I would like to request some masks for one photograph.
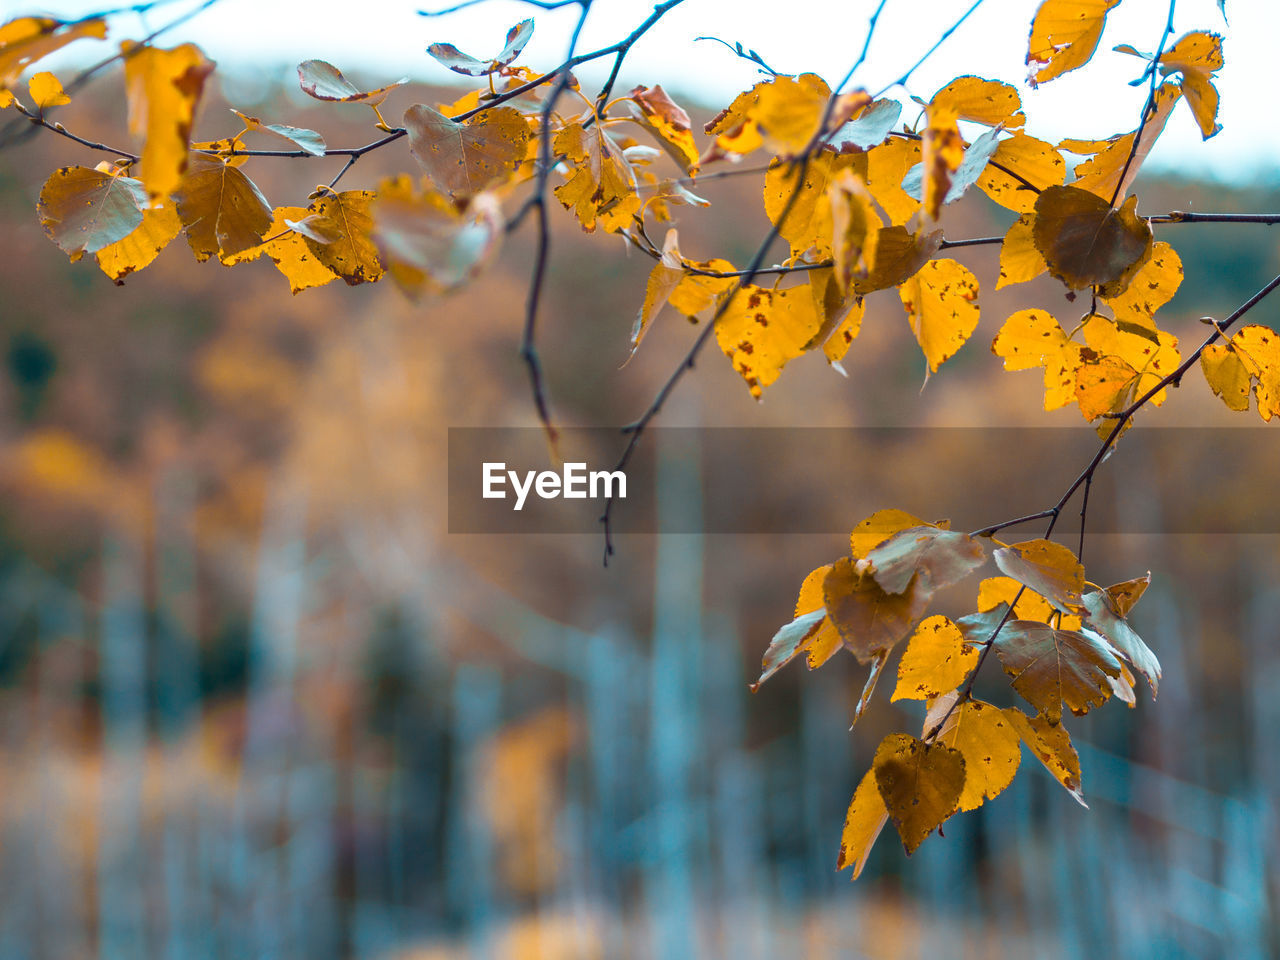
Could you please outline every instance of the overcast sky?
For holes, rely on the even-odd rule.
[[[537,30],[520,61],[538,70],[561,62],[578,8],[544,12],[512,0],[495,0],[440,18],[417,17],[414,0],[312,0],[224,0],[166,37],[166,41],[197,40],[224,69],[254,65],[284,75],[302,58],[327,59],[358,81],[376,85],[407,75],[423,83],[460,81],[424,53],[429,42],[447,41],[480,58],[498,53],[507,28],[524,17],[535,16]],[[752,66],[719,45],[693,39],[708,34],[755,49],[779,72],[816,72],[833,82],[843,75],[861,47],[874,0],[688,0],[668,14],[632,51],[622,77],[626,83],[662,84],[676,96],[696,97],[717,108],[759,79]],[[1165,0],[1126,0],[1112,12],[1097,56],[1087,67],[1033,90],[1025,84],[1027,31],[1038,0],[987,0],[912,79],[907,92],[926,98],[959,72],[1014,82],[1023,94],[1030,134],[1053,141],[1064,137],[1095,138],[1132,130],[1145,92],[1126,84],[1140,73],[1141,61],[1110,50],[1121,42],[1150,51],[1156,46],[1169,8]],[[1148,164],[1232,180],[1280,178],[1280,125],[1273,122],[1276,40],[1280,35],[1280,5],[1266,0],[1227,0],[1228,25],[1213,0],[1180,0],[1175,23],[1177,35],[1199,28],[1224,33],[1227,64],[1219,76],[1221,133],[1204,144],[1186,106],[1178,107]],[[852,85],[877,90],[903,72],[970,6],[972,0],[888,0],[869,59]],[[597,0],[579,48],[589,50],[620,40],[653,9],[653,0]],[[30,9],[17,0],[0,0],[5,16],[42,9],[65,17],[101,8],[112,0],[52,0]],[[608,61],[578,71],[585,83],[602,82]],[[145,25],[158,26],[182,4],[152,12]],[[138,17],[119,17],[120,35],[137,34]]]

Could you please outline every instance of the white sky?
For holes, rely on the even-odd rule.
[[[501,48],[507,27],[531,15],[538,27],[520,62],[544,70],[562,61],[577,7],[544,12],[510,0],[494,0],[442,18],[419,18],[415,0],[223,0],[165,38],[167,42],[196,40],[224,70],[253,64],[286,75],[301,58],[328,59],[358,83],[377,85],[406,75],[422,83],[461,81],[425,54],[427,44],[444,40],[477,57],[493,56]],[[755,49],[779,72],[817,72],[833,83],[841,77],[860,50],[874,0],[687,0],[665,16],[630,53],[619,87],[661,83],[679,99],[693,95],[717,108],[759,79],[753,66],[719,45],[693,39],[708,34]],[[1145,90],[1126,85],[1141,72],[1142,61],[1110,51],[1119,42],[1150,51],[1155,47],[1169,9],[1164,0],[1127,0],[1113,11],[1097,55],[1087,67],[1033,90],[1024,83],[1027,33],[1038,0],[987,0],[912,79],[909,92],[925,98],[960,72],[1013,82],[1022,92],[1030,134],[1052,141],[1065,137],[1094,138],[1129,131],[1135,127]],[[1280,125],[1271,122],[1280,5],[1266,0],[1228,0],[1229,26],[1212,0],[1182,0],[1177,4],[1176,36],[1197,28],[1224,33],[1227,64],[1219,76],[1221,133],[1205,144],[1185,106],[1178,107],[1147,165],[1232,180],[1280,179]],[[851,85],[876,90],[904,72],[970,4],[972,0],[889,0],[867,63]],[[597,0],[578,49],[588,51],[620,40],[651,12],[654,0]],[[113,0],[45,0],[44,8],[55,15],[76,15],[109,5]],[[601,83],[610,61],[606,58],[577,72],[586,85]],[[16,0],[0,0],[5,17],[35,11]],[[137,36],[137,17],[120,17],[117,36]],[[158,26],[183,4],[151,13],[147,26]]]

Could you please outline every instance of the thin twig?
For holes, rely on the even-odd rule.
[[[941,35],[935,43],[901,76],[888,84],[884,88],[874,95],[873,99],[878,99],[895,86],[906,86],[907,82],[917,69],[925,63],[941,46],[982,4],[985,0],[975,0],[971,7]]]
[[[1158,63],[1164,51],[1166,43],[1174,30],[1174,19],[1176,0],[1170,0],[1168,17],[1155,54],[1147,68],[1151,75],[1149,91],[1134,139],[1109,204],[1114,207],[1118,199],[1128,173],[1137,155],[1144,130],[1150,117],[1156,110],[1156,94],[1160,79]]]

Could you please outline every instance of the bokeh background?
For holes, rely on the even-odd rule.
[[[33,209],[42,182],[56,167],[100,158],[47,133],[0,149],[0,958],[376,958],[1011,957],[1271,957],[1279,951],[1276,798],[1280,791],[1280,540],[1248,519],[1274,502],[1280,446],[1265,433],[1240,463],[1194,457],[1171,465],[1120,444],[1108,497],[1151,529],[1187,529],[1165,491],[1196,488],[1228,501],[1239,521],[1230,531],[1095,536],[1086,547],[1090,578],[1105,584],[1153,570],[1153,584],[1133,620],[1165,665],[1160,700],[1108,706],[1070,724],[1085,772],[1083,810],[1027,755],[1014,785],[975,814],[959,815],[909,859],[888,831],[856,884],[834,870],[845,808],[882,735],[919,726],[919,710],[879,698],[853,732],[848,730],[863,671],[844,654],[813,674],[797,663],[750,695],[767,639],[788,618],[803,575],[846,551],[844,530],[881,505],[946,517],[953,476],[982,478],[984,465],[958,429],[944,469],[920,482],[921,458],[883,465],[902,472],[903,500],[871,503],[823,461],[780,466],[797,506],[833,519],[830,534],[626,535],[605,571],[599,535],[453,535],[447,526],[448,428],[536,424],[518,346],[532,245],[517,233],[482,281],[454,297],[413,305],[392,288],[327,286],[295,297],[269,263],[195,265],[181,240],[117,289],[90,262],[71,264],[43,235]],[[713,347],[662,415],[665,425],[746,427],[1041,427],[1088,432],[1075,410],[1043,413],[1037,374],[1005,374],[987,348],[1004,316],[1031,303],[1079,314],[1047,280],[995,293],[996,247],[957,251],[982,282],[983,320],[967,347],[922,389],[924,366],[894,292],[874,296],[842,378],[814,355],[793,362],[758,404]],[[540,341],[556,417],[566,425],[619,426],[641,411],[698,331],[666,313],[627,366],[629,333],[651,263],[557,215]],[[1205,314],[1222,317],[1280,270],[1280,247],[1265,226],[1164,227],[1188,274],[1162,324],[1193,344]],[[225,106],[321,130],[333,145],[368,140],[364,109],[316,106],[242,64],[205,103],[196,136],[227,135]],[[754,178],[730,178],[698,188],[714,205],[679,219],[684,254],[744,262],[767,226]],[[1139,182],[1143,210],[1278,211],[1277,183],[1181,179],[1167,167]],[[655,506],[670,527],[695,529],[706,504],[734,502],[734,484],[707,485],[698,450],[655,443]],[[1229,415],[1195,373],[1138,426],[1257,426],[1256,415]],[[81,136],[124,139],[119,74],[105,76],[59,116]],[[340,162],[255,160],[250,173],[275,204],[297,203]],[[949,237],[1000,234],[1010,217],[977,193],[945,214]],[[406,148],[368,155],[345,181],[351,188],[413,165]],[[408,86],[393,103],[451,101],[457,92]],[[1004,704],[1014,695],[993,675],[978,692]],[[1007,490],[991,489],[991,521],[1006,517]],[[1276,306],[1266,302],[1250,319],[1275,325]],[[723,104],[689,104],[700,121]]]

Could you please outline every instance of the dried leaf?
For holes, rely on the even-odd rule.
[[[428,54],[453,72],[472,77],[485,76],[511,64],[517,59],[534,33],[534,19],[525,19],[509,29],[504,48],[493,60],[482,61],[463,53],[454,45],[446,43],[433,43],[427,49]]]
[[[824,604],[846,647],[863,663],[869,662],[881,652],[889,650],[908,633],[912,624],[923,612],[928,600],[928,590],[918,590],[914,581],[901,593],[887,594],[870,574],[858,569],[856,560],[844,558],[833,564],[824,581]]]
[[[986,555],[981,541],[963,533],[945,530],[931,525],[924,525],[899,531],[867,553],[866,558],[870,563],[874,579],[886,591],[895,595],[904,592],[912,581],[918,581],[921,588],[931,592],[959,581],[985,562]]]
[[[965,782],[966,764],[960,751],[939,743],[930,744],[905,734],[890,734],[879,744],[873,764],[877,786],[908,854],[913,853],[928,835],[955,812]]]
[[[351,286],[379,280],[384,271],[372,234],[375,224],[369,209],[376,195],[371,191],[352,190],[339,193],[324,193],[310,204],[302,233],[307,245],[321,263]]]
[[[174,194],[178,213],[186,229],[188,242],[197,259],[202,262],[215,254],[224,260],[258,245],[272,224],[272,209],[253,182],[239,169],[216,157],[202,154],[192,154],[190,169]]]
[[[887,662],[889,654],[889,650],[884,650],[873,658],[868,676],[861,694],[855,708],[851,723],[851,727],[856,724],[866,709],[877,685],[880,676]]]
[[[119,174],[85,167],[73,166],[58,169],[47,180],[41,190],[37,210],[45,233],[75,262],[85,253],[94,253],[126,237],[141,224],[147,195],[140,181]]]
[[[177,190],[188,169],[189,138],[195,112],[205,82],[216,66],[192,43],[169,49],[138,45],[126,40],[122,45],[130,131],[136,136],[144,136],[145,140],[137,173],[152,199],[167,197]]]
[[[673,101],[660,84],[650,88],[638,86],[631,90],[629,103],[635,104],[636,119],[653,134],[660,145],[685,173],[696,170],[698,162],[698,151],[692,132],[692,122],[687,112]]]
[[[1162,674],[1158,659],[1145,643],[1130,626],[1124,614],[1115,609],[1108,593],[1103,591],[1088,591],[1083,598],[1083,604],[1086,611],[1085,625],[1100,634],[1151,686],[1153,698],[1158,694],[1158,682]]]
[[[307,60],[297,66],[300,87],[304,93],[320,101],[359,103],[377,108],[395,88],[408,82],[408,78],[403,78],[387,85],[369,90],[362,90],[347,80],[340,70],[328,62],[320,60]]]
[[[583,229],[591,233],[599,222],[609,232],[615,232],[629,225],[632,217],[641,207],[633,171],[622,150],[600,123],[585,131],[581,123],[567,124],[555,137],[552,145],[556,153],[567,157],[573,166],[566,182],[555,188],[555,194],[565,208],[573,210]]]
[[[1008,707],[1003,712],[1024,743],[1044,766],[1081,805],[1087,808],[1081,788],[1081,772],[1078,754],[1072,745],[1065,726],[1058,723],[1051,723],[1041,715],[1029,717],[1016,707]]]
[[[803,644],[815,635],[826,619],[826,611],[821,608],[814,611],[799,615],[791,622],[785,625],[776,632],[764,654],[762,662],[762,673],[756,682],[751,685],[752,692],[756,691],[761,684],[802,652]]]
[[[1120,209],[1114,209],[1100,196],[1069,186],[1047,188],[1036,201],[1033,233],[1036,247],[1044,258],[1050,272],[1073,289],[1110,283],[1119,279],[1146,256],[1154,241],[1149,223],[1135,213],[1136,197],[1130,197]]]
[[[1080,610],[1082,602],[1081,594],[1084,586],[1084,569],[1070,549],[1063,545],[1044,539],[1036,539],[1005,547],[997,548],[993,553],[996,564],[1003,573],[1036,592],[1064,614],[1073,614]]]
[[[1079,715],[1106,701],[1113,691],[1109,679],[1122,675],[1122,666],[1104,642],[1085,633],[1054,628],[1038,621],[1009,620],[995,637],[995,650],[1016,691],[1052,723],[1060,722],[1064,703],[1074,713]]]
[[[529,125],[519,112],[509,107],[497,107],[462,123],[458,123],[426,105],[416,104],[406,109],[403,120],[414,155],[435,185],[452,196],[470,196],[511,180],[516,168],[526,157],[529,140]]]

